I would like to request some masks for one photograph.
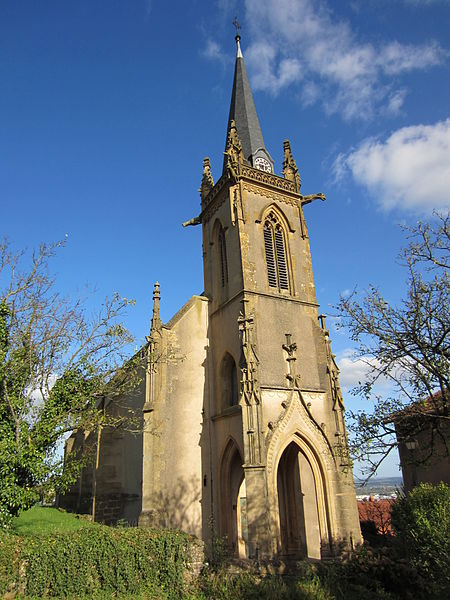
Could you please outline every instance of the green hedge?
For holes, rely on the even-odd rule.
[[[116,528],[100,527],[81,529],[75,532],[36,536],[26,538],[4,533],[0,537],[0,595],[12,590],[19,590],[22,596],[47,597],[67,597],[94,596],[101,592],[114,593],[138,594],[147,588],[158,588],[161,597],[180,598],[183,593],[183,577],[189,549],[189,537],[183,533],[168,531],[153,531],[134,528]]]

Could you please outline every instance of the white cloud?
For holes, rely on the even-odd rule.
[[[346,155],[338,155],[334,165],[336,177],[341,179],[348,168],[356,181],[366,187],[383,209],[388,210],[398,207],[424,213],[450,206],[450,119],[431,125],[420,125],[401,128],[389,136],[384,142],[377,139],[367,139],[355,150]]]
[[[222,50],[221,46],[215,41],[211,39],[207,39],[205,47],[202,52],[202,55],[208,59],[213,60],[217,60],[221,62],[225,61],[226,57]]]
[[[343,391],[347,392],[364,382],[371,371],[372,367],[377,365],[376,359],[369,357],[355,357],[355,350],[350,348],[339,353],[336,358],[337,363],[340,371],[339,378],[340,385]],[[374,394],[386,394],[393,390],[393,382],[381,376],[372,390]]]
[[[399,113],[403,105],[406,94],[407,93],[405,89],[400,89],[391,94],[388,99],[387,112],[394,115]]]
[[[327,113],[341,113],[346,120],[357,118],[371,118],[382,106],[384,111],[399,112],[406,91],[395,89],[391,78],[413,70],[429,68],[443,61],[445,53],[436,43],[407,45],[394,41],[377,45],[359,41],[347,22],[337,18],[323,1],[301,0],[267,0],[263,3],[258,0],[246,0],[246,19],[252,29],[254,42],[245,51],[254,89],[261,89],[276,95],[284,87],[302,81],[302,101],[308,105],[320,100]]]
[[[348,391],[364,381],[370,369],[370,365],[367,361],[360,358],[354,358],[354,350],[348,349],[340,353],[336,358],[340,371],[339,380],[341,387],[344,391]]]
[[[304,106],[309,106],[315,103],[319,99],[320,95],[320,88],[315,82],[311,81],[306,81],[302,88],[301,98]]]
[[[436,65],[441,61],[441,51],[438,45],[434,43],[424,46],[403,45],[395,41],[382,48],[378,57],[377,62],[381,69],[386,73],[390,75],[396,75],[406,71],[417,69],[422,69]]]
[[[301,68],[300,63],[297,59],[293,58],[286,58],[281,61],[279,67],[279,77],[278,79],[280,87],[283,87],[295,81],[298,81],[301,77]]]
[[[301,68],[299,60],[295,58],[287,58],[281,59],[277,65],[276,69],[274,69],[274,63],[277,51],[274,45],[263,42],[259,42],[251,45],[246,52],[246,61],[252,64],[257,64],[258,68],[253,77],[252,82],[254,89],[266,89],[276,95],[282,88],[287,86],[292,83],[301,79]]]

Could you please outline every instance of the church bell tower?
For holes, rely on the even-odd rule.
[[[201,214],[190,223],[203,225],[204,284],[208,305],[207,361],[208,371],[203,410],[203,440],[208,439],[208,450],[203,453],[204,486],[202,500],[203,514],[210,513],[215,535],[226,538],[232,552],[239,557],[299,557],[319,558],[337,553],[338,549],[359,543],[361,538],[343,413],[344,407],[335,363],[324,318],[318,311],[304,208],[312,200],[325,198],[322,194],[302,195],[299,171],[287,140],[283,143],[284,157],[281,174],[275,174],[273,161],[265,145],[237,34],[237,52],[222,175],[214,184],[209,158],[204,159],[201,187]]]

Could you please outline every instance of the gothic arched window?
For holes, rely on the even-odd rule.
[[[220,263],[221,286],[224,287],[228,282],[228,271],[227,262],[226,245],[224,228],[220,227],[218,235],[218,244]]]
[[[274,212],[270,211],[264,222],[264,238],[265,252],[269,286],[281,290],[285,290],[289,291],[289,280],[287,260],[287,250],[284,230],[278,218]]]

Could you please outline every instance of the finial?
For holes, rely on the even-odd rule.
[[[203,173],[200,190],[201,197],[202,201],[205,199],[209,192],[214,186],[214,182],[211,171],[211,165],[209,157],[205,157],[203,161]]]
[[[237,19],[237,17],[234,18],[233,25],[235,26],[236,30],[236,34],[235,38],[237,46],[237,58],[243,58],[242,52],[240,46],[240,40],[241,38],[239,34],[239,29],[241,29],[241,27]]]
[[[160,286],[159,282],[155,282],[153,292],[153,314],[151,324],[151,330],[158,329],[161,327],[161,323],[159,306],[160,296]]]
[[[283,174],[284,178],[295,183],[298,192],[300,192],[301,182],[300,175],[295,161],[292,155],[290,144],[289,140],[284,140],[283,145],[284,153],[283,170]]]
[[[318,317],[318,319],[320,323],[321,328],[324,330],[326,330],[326,326],[325,322],[326,316],[325,314],[320,314]]]
[[[159,300],[160,298],[160,286],[159,282],[155,282],[154,286],[153,295],[153,300]]]
[[[243,163],[244,159],[243,151],[241,142],[238,135],[235,121],[233,118],[230,122],[228,135],[227,138],[227,144],[225,153],[226,155],[226,166],[232,171],[233,179],[235,175],[234,168],[239,165]]]
[[[203,175],[212,185],[213,186],[214,185],[211,172],[211,165],[210,158],[206,156],[203,160]]]

